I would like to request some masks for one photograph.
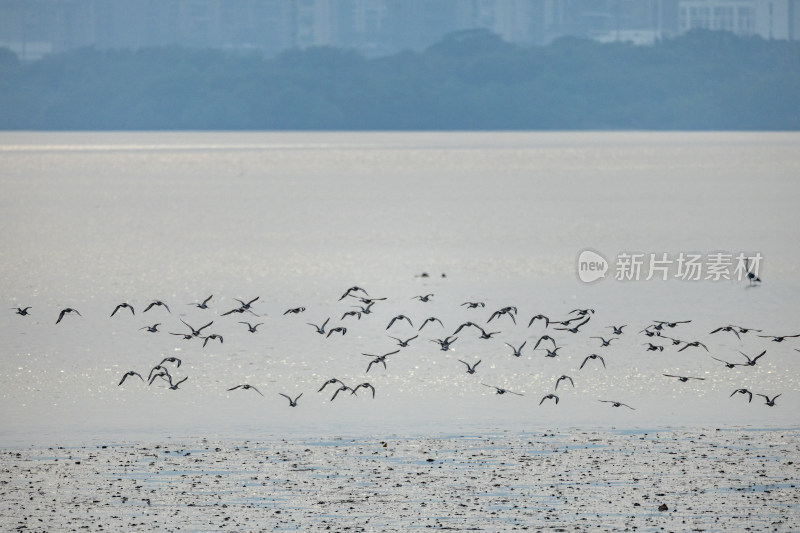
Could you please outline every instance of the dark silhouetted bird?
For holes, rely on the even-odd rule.
[[[771,399],[766,395],[762,394],[755,394],[764,398],[765,398],[765,405],[770,406],[770,407],[775,406],[775,400],[778,400],[776,399],[782,395],[780,394],[779,394],[775,396]]]
[[[662,374],[666,377],[670,377],[675,378],[682,382],[686,382],[691,379],[698,380],[705,380],[705,378],[697,377],[683,376],[667,374]]]
[[[551,393],[544,396],[540,401],[540,406],[546,400],[551,399],[555,400],[555,402],[556,406],[559,402],[559,397],[556,395]]]
[[[481,383],[482,385],[490,388],[494,388],[496,390],[496,394],[501,395],[508,393],[520,396],[523,396],[523,394],[511,391],[507,389],[502,388],[491,385],[486,385],[488,384]]]
[[[193,305],[201,309],[207,309],[208,307],[208,303],[213,297],[213,295],[211,295],[201,302],[190,303],[186,305]]]
[[[505,343],[506,345],[510,347],[513,351],[512,355],[519,357],[522,355],[521,352],[524,346],[526,345],[527,341],[525,341],[517,348],[510,344],[509,343]]]
[[[410,319],[406,316],[402,314],[401,314],[392,318],[386,328],[387,331],[396,321],[401,320],[406,320],[413,328],[413,324]]]
[[[752,396],[753,396],[752,392],[745,388],[740,388],[735,390],[731,393],[730,397],[732,397],[736,394],[747,394],[748,396],[748,403],[752,402]]]
[[[634,410],[636,409],[624,403],[615,401],[603,400],[598,400],[601,402],[608,403],[612,404],[613,407],[617,407],[624,406],[630,409]]]
[[[463,363],[467,368],[466,372],[469,374],[474,374],[476,371],[476,367],[480,364],[481,360],[479,360],[475,363],[472,365],[464,361],[459,359],[459,362]]]
[[[603,358],[599,355],[593,353],[586,357],[582,363],[579,369],[579,370],[583,368],[586,363],[591,359],[599,359],[603,365],[604,369],[606,366]]]
[[[143,312],[146,312],[155,306],[159,306],[164,307],[167,311],[171,313],[171,312],[168,306],[164,302],[159,300],[152,301],[144,310]]]
[[[226,390],[231,391],[238,389],[246,390],[251,389],[263,396],[264,396],[256,387],[249,384],[241,384],[228,389]]]
[[[289,396],[283,393],[279,393],[279,395],[283,396],[289,400],[289,406],[291,407],[295,407],[297,406],[297,402],[302,395],[302,393],[295,398],[293,399]]]
[[[113,317],[118,310],[122,308],[126,308],[130,310],[133,316],[134,314],[135,316],[135,312],[133,307],[129,304],[124,302],[124,303],[119,304],[115,307],[110,316]]]
[[[201,327],[197,329],[195,329],[190,325],[182,319],[180,319],[182,323],[188,327],[191,331],[192,336],[198,337],[202,336],[201,335],[202,330],[208,327],[213,324],[213,321],[212,321]]]
[[[309,325],[313,326],[316,330],[317,333],[321,334],[325,334],[326,332],[325,327],[328,323],[330,319],[330,317],[329,317],[321,324],[323,325],[318,325],[311,323],[306,323]]]
[[[555,386],[555,390],[557,390],[560,382],[564,380],[568,380],[574,388],[574,383],[571,377],[566,375],[561,375],[557,380]]]
[[[77,309],[71,308],[66,308],[62,310],[61,310],[57,319],[56,324],[58,324],[66,314],[69,314],[74,313],[80,316],[82,316]]]
[[[400,338],[389,336],[391,338],[397,341],[398,341],[398,345],[402,347],[406,347],[409,346],[409,342],[419,337],[416,335],[414,336],[409,338],[405,340],[400,339]]]
[[[345,327],[335,327],[328,331],[326,338],[330,337],[332,333],[340,333],[344,336],[347,332],[347,328]]]
[[[545,322],[545,326],[546,328],[549,326],[550,320],[548,317],[542,314],[537,314],[530,319],[528,326],[529,327],[537,320],[542,320]]]
[[[444,328],[443,324],[440,319],[439,319],[435,317],[428,317],[422,324],[418,329],[418,332],[422,330],[426,324],[433,322],[439,322],[439,324]]]
[[[758,359],[762,357],[766,354],[766,350],[764,350],[758,355],[752,358],[746,354],[740,351],[738,352],[740,353],[747,359],[747,363],[744,363],[743,366],[755,366],[757,362]]]
[[[132,370],[125,373],[122,378],[118,385],[119,386],[121,386],[129,376],[135,376],[139,377],[142,382],[144,382],[144,378],[137,372]]]
[[[213,334],[212,334],[204,338],[203,348],[204,347],[205,347],[209,340],[218,339],[222,345],[223,341],[223,337],[221,335]]]
[[[253,325],[248,322],[246,322],[240,321],[239,323],[247,325],[248,329],[248,331],[252,333],[256,333],[257,332],[257,328],[261,325],[263,325],[263,323],[258,323],[254,325]]]

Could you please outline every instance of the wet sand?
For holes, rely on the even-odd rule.
[[[172,439],[152,442],[5,449],[0,452],[0,528],[6,531],[248,531],[275,530],[396,531],[420,528],[456,530],[609,531],[792,531],[800,528],[797,464],[800,448],[800,430],[710,429],[706,430],[515,432],[488,434],[366,438],[322,437],[254,440]]]

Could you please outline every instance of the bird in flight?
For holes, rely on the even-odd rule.
[[[295,407],[297,406],[297,402],[302,395],[304,393],[302,393],[295,398],[293,399],[289,396],[283,393],[279,393],[279,395],[283,396],[289,400],[289,406],[291,407]]]
[[[261,325],[263,325],[263,323],[258,323],[254,325],[253,325],[248,322],[240,321],[239,323],[247,325],[248,329],[248,331],[252,333],[256,333],[257,332],[257,328]]]
[[[135,315],[135,312],[133,307],[129,304],[125,302],[124,302],[117,305],[112,312],[110,316],[113,317],[118,310],[122,308],[126,308],[130,310],[133,315]]]
[[[692,322],[690,321],[692,320],[678,321],[672,321],[674,322],[666,321],[660,321],[656,320],[654,321],[658,326],[659,327],[653,326],[657,329],[661,329],[661,327],[666,326],[671,328],[675,328],[678,324],[683,324]]]
[[[365,306],[367,307],[361,306],[351,306],[358,308],[360,313],[364,314],[366,315],[372,313],[371,308],[374,304],[374,302],[370,302],[370,303]]]
[[[179,385],[186,381],[188,378],[188,376],[182,379],[177,382],[173,383],[172,380],[171,376],[168,376],[169,389],[174,390],[178,390]]]
[[[373,364],[379,363],[383,364],[384,368],[387,369],[386,361],[386,357],[394,354],[399,353],[400,350],[396,350],[382,355],[378,355],[362,353],[362,355],[375,358],[369,363],[366,372],[369,372]]]
[[[548,340],[552,342],[554,349],[557,345],[555,339],[548,335],[542,335],[537,341],[534,347],[534,351],[538,348],[540,343]]]
[[[246,390],[251,389],[263,396],[264,396],[256,387],[249,384],[241,384],[228,389],[226,390],[231,391],[238,389]]]
[[[647,350],[650,351],[663,351],[664,347],[659,345],[655,345],[651,343],[647,342],[649,343],[645,343],[642,345],[648,346]]]
[[[356,394],[357,390],[360,388],[367,388],[371,389],[373,400],[375,397],[375,388],[369,382],[365,382],[356,386],[352,389],[351,394],[352,395]]]
[[[20,315],[25,316],[29,315],[29,311],[27,311],[33,307],[30,306],[22,308],[18,307],[13,307],[10,309],[15,310],[16,310],[16,314]]]
[[[201,309],[207,309],[208,307],[207,305],[209,301],[213,298],[213,295],[211,295],[201,302],[190,303],[186,305],[193,305]]]
[[[749,257],[746,261],[746,265],[747,275],[749,283],[749,286],[753,286],[757,283],[761,283],[762,281],[754,272],[750,270],[749,261]]]
[[[530,319],[528,326],[529,327],[537,320],[542,320],[545,322],[545,326],[546,328],[549,326],[550,320],[548,317],[542,314],[537,314]]]
[[[512,355],[516,357],[520,357],[522,355],[521,352],[524,346],[526,345],[527,341],[525,341],[517,348],[512,345],[508,343],[503,343],[510,347],[513,351]]]
[[[465,302],[460,305],[462,306],[467,306],[468,309],[481,308],[485,307],[485,303],[481,302]]]
[[[574,383],[571,377],[566,375],[561,375],[557,380],[555,386],[555,390],[557,390],[559,383],[564,380],[568,380],[574,388]]]
[[[336,390],[330,400],[331,401],[335,400],[335,399],[340,392],[344,392],[350,389],[351,393],[351,394],[355,394],[355,390],[351,387],[347,386],[342,383],[340,387]]]
[[[472,365],[464,361],[459,359],[459,362],[463,363],[467,368],[466,372],[469,374],[474,374],[476,371],[476,367],[480,364],[481,360],[479,360],[475,363]]]
[[[623,333],[622,329],[628,325],[614,326],[607,326],[613,330],[613,334],[618,335],[624,334]]]
[[[347,327],[335,327],[328,331],[326,338],[330,337],[332,333],[340,333],[343,335],[345,335],[347,331]]]
[[[546,400],[551,399],[555,400],[555,402],[556,406],[559,402],[559,397],[556,395],[551,393],[546,395],[540,400],[540,406]]]
[[[418,329],[418,331],[421,331],[427,323],[435,322],[439,322],[442,327],[444,327],[443,324],[440,319],[439,319],[435,317],[428,317],[422,324]]]
[[[483,330],[481,327],[474,323],[470,321],[468,321],[463,323],[454,331],[453,335],[455,335],[459,333],[463,328],[468,327],[475,327],[479,329]]]
[[[325,334],[326,332],[325,327],[328,323],[330,319],[330,317],[329,317],[321,324],[323,325],[318,325],[311,323],[306,323],[309,325],[313,326],[316,330],[317,333],[321,334]]]
[[[339,299],[340,302],[343,299],[348,296],[352,296],[351,293],[354,292],[362,292],[367,296],[369,296],[367,292],[364,289],[357,286],[350,287]]]
[[[727,368],[734,368],[737,366],[747,366],[746,364],[742,363],[731,363],[718,358],[712,356],[712,359],[714,359],[723,363],[724,363]]]
[[[208,341],[211,340],[215,339],[219,339],[219,340],[222,345],[223,341],[223,337],[220,335],[216,334],[212,334],[204,338],[203,348],[204,347],[205,347]]]
[[[413,324],[410,319],[406,316],[402,314],[401,314],[392,318],[386,328],[387,331],[396,321],[401,320],[406,320],[413,328]]]
[[[591,359],[599,359],[605,368],[606,368],[606,366],[603,358],[599,355],[593,353],[586,357],[582,363],[579,369],[579,370],[583,368],[586,363]]]
[[[702,342],[696,341],[692,341],[694,342],[686,342],[686,345],[679,349],[678,351],[680,352],[690,347],[703,347],[708,353],[708,349],[706,345],[705,346]]]
[[[601,402],[608,403],[612,404],[613,407],[617,407],[624,406],[630,409],[634,410],[636,409],[624,403],[615,401],[603,400],[598,400]]]
[[[547,348],[543,348],[548,352],[545,356],[546,357],[553,358],[558,356],[557,352],[563,347],[555,347],[552,349]]]
[[[572,333],[578,333],[580,327],[584,325],[589,321],[591,317],[587,316],[583,321],[572,327],[556,327],[553,329],[568,331]]]
[[[62,310],[61,310],[57,319],[56,324],[58,324],[66,314],[69,314],[74,313],[80,316],[82,316],[77,309],[71,308],[66,308]]]
[[[348,311],[344,313],[343,312],[342,318],[341,316],[340,320],[344,320],[345,317],[350,316],[355,316],[359,321],[361,318],[362,312],[360,311]]]
[[[682,382],[686,382],[691,379],[698,380],[705,380],[705,378],[699,377],[683,376],[667,374],[662,374],[666,377],[670,377],[675,378]]]
[[[420,295],[412,297],[411,299],[418,299],[422,302],[427,302],[435,295],[431,294],[427,294],[425,295]]]
[[[396,337],[390,336],[389,337],[397,341],[398,341],[398,345],[402,347],[406,347],[409,346],[409,342],[415,339],[419,336],[417,335],[416,335],[405,340]]]
[[[292,314],[298,314],[305,311],[306,309],[307,308],[301,306],[301,307],[294,308],[286,310],[283,314],[283,315]]]
[[[127,378],[131,376],[135,376],[139,377],[142,382],[144,382],[144,378],[137,372],[132,370],[125,373],[122,378],[118,385],[119,386],[120,386],[124,383]]]
[[[192,336],[197,337],[201,336],[201,334],[202,330],[208,327],[213,324],[213,321],[212,321],[201,327],[195,330],[194,328],[182,319],[180,319],[182,323],[188,327],[191,331]]]
[[[450,345],[455,342],[459,337],[449,336],[444,339],[432,339],[431,342],[435,342],[439,343],[441,351],[447,351],[450,349]]]
[[[787,338],[791,338],[800,337],[800,333],[795,335],[774,336],[770,335],[758,335],[758,337],[767,338],[772,338],[773,343],[774,342],[782,342]]]
[[[515,325],[516,325],[515,315],[517,311],[516,307],[510,306],[503,308],[494,312],[487,321],[487,323],[493,321],[491,320],[495,318],[504,315],[508,315],[512,320]]]
[[[746,354],[740,351],[738,352],[741,353],[746,359],[747,357],[747,363],[744,363],[743,366],[755,366],[758,359],[762,357],[766,354],[766,350],[764,350],[758,355],[752,358]]]
[[[158,366],[162,365],[167,362],[174,363],[175,363],[177,368],[179,368],[180,367],[182,362],[179,358],[175,357],[165,357]]]
[[[520,396],[523,396],[523,394],[511,391],[507,389],[502,388],[491,385],[486,385],[488,384],[481,383],[482,385],[490,388],[494,388],[496,390],[496,394],[501,395],[508,393]]]
[[[776,399],[782,395],[780,394],[779,394],[775,396],[771,399],[766,395],[762,394],[755,394],[764,398],[765,398],[765,405],[770,406],[770,407],[775,406],[775,400],[778,400]]]
[[[345,385],[342,381],[337,378],[332,378],[323,383],[323,384],[317,392],[321,392],[328,386],[326,385],[338,383],[343,386]]]
[[[250,310],[253,303],[258,300],[261,296],[258,296],[246,302],[240,299],[236,298],[234,298],[234,299],[239,302],[241,306],[240,308],[246,310]]]
[[[748,403],[752,402],[752,396],[753,396],[752,392],[745,388],[740,388],[733,391],[730,396],[731,397],[738,393],[741,394],[745,394],[749,395]]]
[[[141,328],[138,329],[142,330],[146,330],[153,333],[158,331],[157,327],[161,325],[160,323],[156,323],[151,326],[145,326]]]
[[[151,302],[144,310],[143,312],[147,312],[150,309],[155,306],[159,306],[164,307],[167,311],[171,313],[171,312],[168,306],[164,302],[159,300],[154,300],[156,301]]]
[[[739,333],[735,328],[735,326],[726,326],[722,327],[719,327],[709,333],[712,334],[722,331],[725,332],[730,332],[734,333],[737,337],[739,339],[741,339]]]
[[[613,337],[607,340],[603,337],[593,336],[595,337],[589,337],[593,339],[597,339],[601,340],[602,344],[601,346],[604,347],[609,346],[612,341],[618,339],[617,337]]]

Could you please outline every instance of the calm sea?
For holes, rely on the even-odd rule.
[[[777,342],[754,333],[710,332],[729,324],[762,330],[762,335],[800,335],[798,267],[800,260],[800,133],[48,133],[0,132],[1,235],[0,290],[6,308],[31,306],[29,317],[7,309],[0,317],[0,441],[46,441],[59,437],[159,435],[398,432],[457,432],[483,427],[518,430],[553,427],[796,426],[800,403],[800,337]],[[585,284],[578,277],[578,255],[589,248],[608,261],[607,278]],[[167,356],[183,361],[164,363],[176,380],[189,377],[176,391],[159,377],[150,387],[134,376],[118,387],[124,373],[132,369],[145,376]],[[574,333],[529,320],[540,313],[556,321],[575,317],[574,309],[594,309],[591,320]],[[759,256],[760,287],[736,278],[736,255]],[[378,299],[368,315],[343,316],[362,302],[340,295],[356,284]],[[684,279],[677,263],[680,255],[700,257],[702,279]],[[469,320],[496,335],[484,340],[475,326],[462,329],[448,352],[436,344]],[[654,339],[641,332],[655,321],[686,321]],[[331,377],[352,387],[367,382],[374,386],[332,398],[338,383],[317,391]],[[202,334],[219,334],[225,342],[172,335],[213,322]],[[739,388],[779,397],[774,407],[732,392]],[[545,333],[561,347],[556,358],[533,347]],[[347,334],[318,335],[312,326],[331,318],[325,330],[346,326]],[[643,259],[640,273],[620,267],[628,256]],[[665,261],[667,281],[657,269],[648,281],[652,257]],[[740,364],[766,350],[755,366],[728,367],[716,359]],[[257,297],[251,312],[224,314]],[[513,322],[509,313],[491,316],[508,305],[518,309]],[[621,401],[636,409],[615,408],[598,400]],[[134,306],[135,316],[125,309],[109,315],[123,301]],[[55,325],[61,309],[79,310]],[[279,393],[301,397],[294,409]],[[384,361],[368,366],[375,356],[397,351]],[[170,307],[143,311],[155,299]],[[213,294],[206,310],[191,306]],[[605,348],[596,337],[620,337]],[[390,320],[403,313],[413,324],[400,320],[387,329]],[[614,335],[610,326],[626,324],[623,335]],[[247,383],[263,392],[228,388]],[[646,342],[665,346],[663,351],[647,351]],[[663,374],[700,378],[684,382]],[[395,341],[417,336],[406,348]],[[262,324],[253,334],[243,322]],[[483,302],[486,306],[470,309],[465,302]],[[474,375],[465,366],[481,360]],[[520,357],[511,350],[526,341]],[[412,298],[433,293],[428,303]],[[521,394],[496,394],[496,387]],[[159,324],[156,334],[141,328]]]

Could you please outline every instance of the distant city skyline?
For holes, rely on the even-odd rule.
[[[422,50],[456,30],[486,28],[509,42],[521,45],[544,45],[562,36],[576,36],[604,42],[624,41],[642,45],[673,37],[695,28],[730,31],[739,35],[758,35],[766,39],[800,39],[800,0],[465,0],[449,2],[423,0],[0,0],[0,47],[7,47],[25,62],[39,59],[47,55],[84,47],[109,48],[135,48],[172,45],[240,51],[258,51],[271,56],[290,49],[323,46],[353,49],[368,57],[388,55],[407,50]]]

